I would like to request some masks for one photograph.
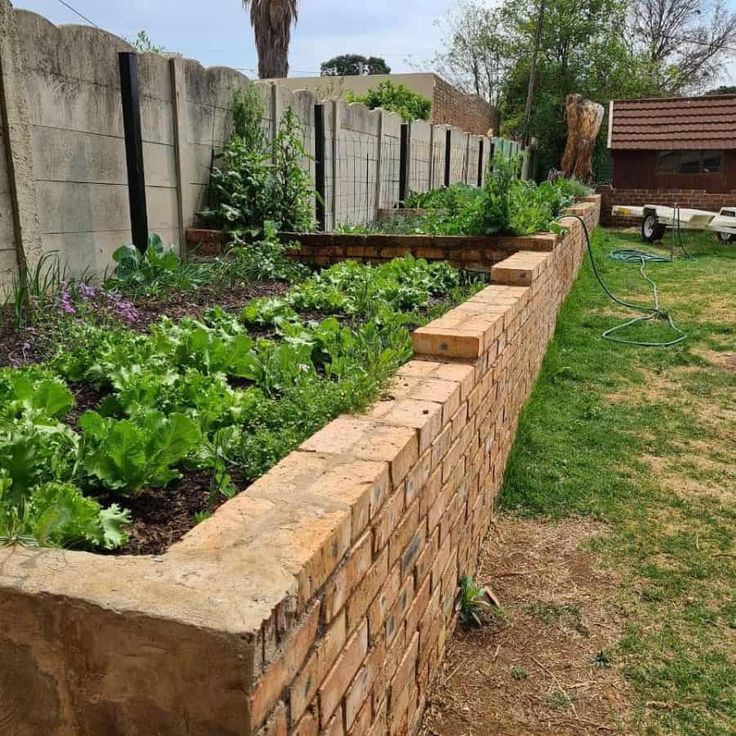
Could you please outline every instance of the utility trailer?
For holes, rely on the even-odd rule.
[[[612,209],[612,216],[632,217],[641,219],[641,236],[644,241],[652,243],[662,238],[667,228],[685,230],[700,230],[714,233],[722,243],[736,242],[736,207],[722,207],[718,213],[694,209],[653,205],[635,206],[614,205]]]

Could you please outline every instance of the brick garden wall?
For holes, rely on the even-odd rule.
[[[12,548],[0,562],[0,659],[0,707],[24,736],[63,736],[114,732],[134,736],[156,732],[161,736],[387,736],[413,734],[419,725],[427,693],[455,624],[454,603],[459,576],[472,573],[493,512],[522,407],[532,389],[561,306],[585,254],[582,226],[573,222],[551,251],[520,251],[492,267],[492,285],[414,334],[415,358],[400,369],[386,397],[363,415],[338,417],[161,556],[113,557],[61,550]],[[591,229],[599,219],[598,200],[576,206]]]
[[[642,189],[623,189],[606,186],[599,188],[598,192],[601,196],[601,223],[605,226],[639,226],[641,221],[637,218],[612,216],[611,212],[613,205],[629,205],[642,206],[646,204],[653,204],[673,207],[676,203],[683,208],[690,208],[717,211],[723,207],[736,205],[736,191],[728,193],[710,193],[700,189],[678,189],[664,190]]]
[[[492,285],[431,324],[414,332],[415,359],[400,369],[386,401],[379,402],[366,416],[338,418],[310,439],[291,460],[293,472],[308,474],[308,465],[340,459],[373,464],[365,488],[353,501],[349,521],[326,542],[340,553],[315,562],[320,573],[312,582],[318,593],[303,600],[304,612],[272,648],[264,648],[263,672],[250,699],[252,727],[263,727],[258,736],[276,734],[348,736],[414,733],[419,724],[428,688],[455,622],[454,605],[459,576],[474,572],[476,557],[490,521],[522,407],[530,393],[555,326],[557,312],[571,286],[584,255],[582,228],[577,222],[552,252],[519,252],[493,268]],[[590,202],[579,207],[591,229],[598,219],[598,205]],[[236,514],[237,498],[229,507]]]

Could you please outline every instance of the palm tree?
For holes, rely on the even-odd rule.
[[[244,8],[250,7],[250,20],[254,31],[258,57],[258,71],[260,79],[269,78],[279,78],[288,76],[288,51],[292,24],[296,24],[298,12],[298,0],[242,0]]]

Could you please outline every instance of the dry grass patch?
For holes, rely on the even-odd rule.
[[[622,613],[612,601],[621,580],[613,573],[600,570],[586,546],[590,540],[607,532],[605,525],[588,520],[567,520],[555,523],[501,516],[481,551],[477,580],[493,589],[503,608],[493,624],[483,629],[460,629],[448,646],[446,658],[434,687],[421,735],[426,736],[484,736],[488,735],[626,733],[622,726],[629,710],[626,684],[610,654],[622,633]]]

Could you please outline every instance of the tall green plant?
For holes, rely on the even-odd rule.
[[[236,94],[233,114],[234,130],[221,155],[219,165],[213,169],[210,180],[210,207],[200,214],[207,223],[233,233],[244,233],[254,238],[261,238],[269,221],[279,229],[305,231],[312,227],[312,190],[308,171],[304,168],[308,155],[303,144],[303,131],[298,118],[291,108],[286,109],[281,119],[278,132],[270,146],[266,140],[262,126],[263,109],[254,87]]]
[[[265,148],[265,137],[262,123],[264,116],[264,108],[262,100],[255,86],[250,84],[249,86],[236,92],[233,101],[233,133],[241,138],[246,147],[250,150],[263,152]]]
[[[311,229],[313,225],[312,204],[312,191],[309,172],[304,166],[308,158],[303,142],[303,129],[293,109],[289,107],[282,116],[278,133],[273,143],[272,218],[284,230],[303,232]]]

